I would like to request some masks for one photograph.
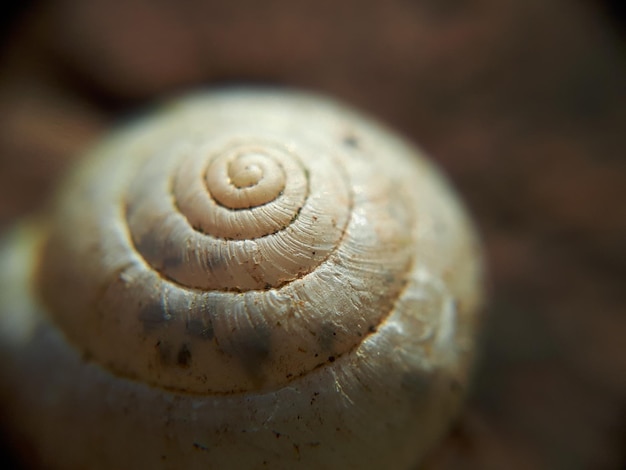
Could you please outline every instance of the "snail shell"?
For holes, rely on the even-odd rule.
[[[481,293],[481,266],[474,232],[456,199],[435,169],[414,149],[374,123],[324,98],[291,92],[236,90],[192,96],[108,138],[69,176],[49,217],[16,230],[4,243],[0,257],[0,351],[5,359],[0,369],[5,386],[0,395],[11,431],[49,468],[407,468],[415,464],[450,425],[466,384]]]

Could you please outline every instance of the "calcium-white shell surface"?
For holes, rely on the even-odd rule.
[[[112,135],[90,153],[64,183],[51,214],[6,236],[0,257],[0,340],[3,413],[18,442],[26,443],[38,462],[56,468],[409,468],[444,434],[457,410],[467,382],[482,291],[481,264],[474,230],[447,183],[419,151],[377,124],[332,101],[317,96],[285,91],[231,90],[190,96]]]

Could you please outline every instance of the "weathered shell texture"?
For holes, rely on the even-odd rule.
[[[99,146],[69,177],[50,217],[18,231],[4,244],[0,285],[3,304],[0,320],[3,390],[0,394],[12,431],[47,468],[410,468],[449,426],[466,384],[481,289],[481,269],[474,232],[445,182],[415,149],[372,122],[328,100],[294,92],[233,90],[191,96],[116,134]]]

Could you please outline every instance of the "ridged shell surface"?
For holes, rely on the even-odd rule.
[[[19,242],[21,248],[5,248],[4,273],[23,251],[22,274],[0,282],[6,298],[18,296],[19,289],[33,293],[26,313],[2,312],[0,330],[14,333],[4,352],[16,358],[13,383],[50,389],[53,403],[29,405],[29,393],[17,399],[27,418],[20,418],[27,441],[40,442],[41,456],[61,468],[295,468],[407,468],[446,430],[467,380],[477,313],[481,300],[481,268],[474,233],[449,187],[418,151],[369,120],[324,98],[291,92],[234,90],[193,96],[169,106],[105,140],[69,177],[49,218]],[[99,430],[67,431],[63,440],[72,439],[75,456],[54,449],[62,438],[47,430],[56,420],[75,423],[98,422]],[[88,453],[98,445],[100,456],[95,464]],[[34,432],[36,418],[47,423]],[[15,401],[16,390],[3,398]],[[15,285],[22,278],[29,288]]]

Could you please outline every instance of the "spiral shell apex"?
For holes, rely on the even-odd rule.
[[[111,414],[103,425],[144,434],[133,454],[135,464],[169,468],[154,455],[175,456],[189,468],[256,467],[359,468],[378,464],[388,453],[400,469],[412,464],[446,428],[457,407],[470,362],[477,311],[481,302],[481,266],[472,228],[443,179],[414,149],[377,125],[323,98],[291,92],[233,90],[194,96],[174,104],[106,140],[70,175],[44,228],[33,244],[29,276],[37,293],[31,317],[34,326],[19,349],[46,330],[47,345],[77,380],[92,381],[78,390],[55,379],[57,410],[38,410],[48,420],[77,417],[68,400],[87,400],[94,409],[84,412],[94,420],[106,406],[78,394],[106,388]],[[154,415],[125,422],[119,410],[144,393]],[[174,425],[178,447],[168,444],[163,452],[151,450],[172,428],[161,429],[164,414]],[[115,463],[113,450],[130,446],[107,436],[102,468]],[[76,462],[58,456],[59,467],[70,462],[95,468],[84,451]],[[94,430],[77,439],[83,447],[98,439]],[[47,451],[55,437],[36,435]],[[377,440],[386,433],[394,440],[382,446]]]

